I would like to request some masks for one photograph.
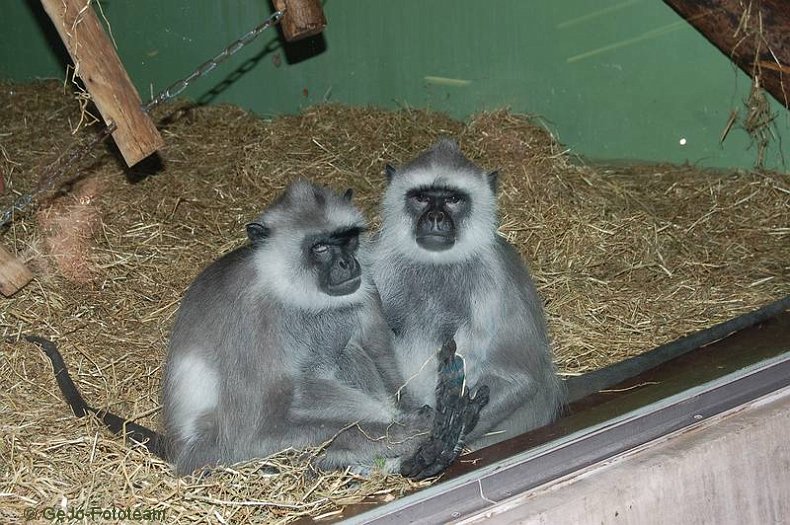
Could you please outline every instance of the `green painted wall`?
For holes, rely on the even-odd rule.
[[[476,111],[510,106],[514,111],[539,114],[574,152],[596,159],[633,159],[695,163],[711,166],[752,166],[756,154],[746,133],[734,129],[722,148],[718,139],[732,109],[740,107],[750,88],[748,78],[659,0],[495,0],[488,2],[464,0],[325,0],[329,25],[324,35],[325,51],[298,61],[300,55],[320,48],[313,45],[284,49],[274,32],[269,32],[227,64],[183,93],[191,98],[238,104],[265,116],[296,111],[301,107],[327,100],[361,105],[426,107],[464,117]],[[121,56],[144,99],[185,74],[267,16],[271,8],[266,0],[104,0],[102,4]],[[36,0],[3,0],[4,15],[0,25],[0,78],[24,81],[38,77],[63,77],[64,67],[47,39],[54,35]],[[786,163],[790,163],[790,113],[774,102],[777,135],[784,140]],[[785,170],[778,142],[769,150],[768,165]],[[232,73],[244,64],[249,70],[241,76]],[[211,89],[225,86],[219,96],[211,96]],[[229,77],[239,77],[228,87],[222,83]]]

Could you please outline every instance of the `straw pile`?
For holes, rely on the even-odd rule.
[[[0,302],[0,322],[4,334],[36,333],[56,340],[81,390],[92,403],[157,428],[159,386],[169,327],[185,288],[204,264],[244,242],[244,225],[295,176],[307,176],[341,189],[352,186],[375,226],[376,204],[384,186],[383,164],[407,161],[441,134],[457,137],[466,153],[484,167],[500,170],[501,233],[518,247],[530,265],[547,306],[557,363],[562,373],[573,374],[603,366],[758,307],[790,293],[790,176],[776,173],[703,172],[688,166],[652,166],[604,169],[575,165],[552,137],[528,119],[504,111],[480,115],[465,124],[431,112],[404,110],[395,112],[335,106],[312,107],[300,115],[262,120],[234,106],[193,108],[181,102],[161,109],[155,116],[167,144],[159,159],[125,170],[110,147],[81,162],[65,192],[15,222],[2,241],[36,271],[37,279],[14,297]],[[290,453],[222,470],[207,478],[174,479],[164,463],[107,435],[93,419],[76,420],[59,396],[48,361],[33,345],[2,343],[0,357],[0,522],[16,521],[32,509],[116,508],[143,512],[164,511],[167,522],[287,522],[303,515],[336,514],[338,506],[372,494],[391,499],[417,486],[395,477],[375,476],[367,481],[344,472],[315,476]],[[80,119],[79,106],[54,83],[0,86],[0,163],[9,189],[2,202],[6,209],[14,192],[32,189],[42,168],[75,139],[69,126]]]

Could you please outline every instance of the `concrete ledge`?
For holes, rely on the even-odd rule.
[[[596,524],[707,523],[770,524],[787,523],[790,519],[790,410],[790,386],[645,444],[632,450],[506,500],[485,511],[466,518],[458,523],[475,523],[485,520],[493,523],[556,524]]]

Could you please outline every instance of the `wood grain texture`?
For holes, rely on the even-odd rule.
[[[790,110],[790,3],[786,0],[754,0],[748,3],[741,0],[663,0],[692,25],[748,75],[754,77],[755,72],[759,71],[761,85],[780,103]]]
[[[283,34],[287,41],[294,41],[303,39],[321,33],[327,24],[320,0],[273,0],[273,4],[278,11],[286,11],[281,23]]]
[[[32,280],[33,275],[16,257],[0,245],[0,293],[7,297],[11,296]]]
[[[54,24],[74,63],[77,73],[84,83],[106,124],[115,123],[116,129],[112,135],[127,165],[132,166],[164,145],[163,139],[147,114],[142,110],[140,98],[112,44],[88,0],[41,0],[44,9]]]

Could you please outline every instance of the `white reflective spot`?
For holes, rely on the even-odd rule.
[[[679,144],[682,146],[686,145],[687,141],[686,138],[682,138],[679,140]]]

